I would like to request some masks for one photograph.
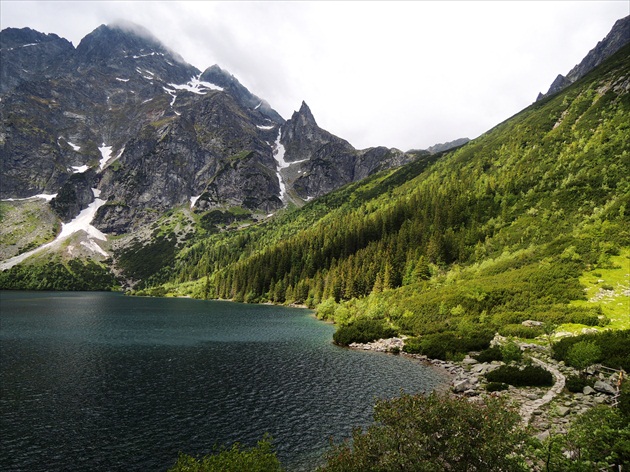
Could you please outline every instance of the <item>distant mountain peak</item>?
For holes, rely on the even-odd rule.
[[[5,28],[0,33],[0,47],[3,49],[8,49],[28,45],[32,45],[44,42],[59,41],[63,41],[70,44],[68,41],[61,38],[55,34],[50,34],[42,33],[27,27],[23,28]]]
[[[126,21],[121,20],[108,25],[102,25],[83,38],[77,47],[77,53],[82,59],[103,60],[124,57],[138,57],[152,53],[166,56],[180,63],[186,63],[182,57],[168,48],[148,30],[142,26]]]
[[[435,154],[453,149],[462,146],[470,141],[470,139],[466,137],[462,138],[459,138],[455,140],[443,143],[439,143],[429,147],[426,150],[432,154]]]
[[[312,125],[317,126],[316,121],[309,107],[304,100],[302,102],[299,111],[293,113],[291,120],[296,123],[300,123],[302,126],[307,125]]]
[[[580,63],[573,67],[566,76],[559,74],[553,82],[546,94],[539,93],[537,100],[556,93],[580,79],[597,66],[624,46],[630,42],[630,15],[616,21],[611,30],[594,48],[590,50]]]
[[[131,34],[142,37],[150,41],[154,42],[159,43],[159,41],[151,31],[144,27],[140,25],[124,19],[119,19],[107,25],[102,25],[102,27],[113,29],[118,29]]]

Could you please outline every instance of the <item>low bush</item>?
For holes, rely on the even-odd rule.
[[[167,472],[282,472],[283,469],[272,444],[272,438],[266,434],[255,447],[248,448],[236,443],[229,447],[215,447],[212,453],[201,458],[197,458],[180,452],[177,462]]]
[[[481,351],[477,356],[473,356],[478,362],[485,363],[496,361],[503,361],[503,355],[500,346],[495,346]]]
[[[383,338],[389,338],[395,336],[396,332],[392,328],[385,326],[383,321],[377,320],[358,320],[345,326],[340,326],[333,336],[333,341],[339,345],[346,346],[352,343],[366,343]]]
[[[486,374],[486,379],[490,382],[500,382],[515,386],[549,386],[553,385],[553,375],[542,367],[530,365],[521,369],[515,366],[501,366],[500,368]]]
[[[566,362],[573,346],[578,343],[583,342],[592,342],[599,347],[601,354],[598,362],[608,367],[616,369],[622,368],[628,372],[630,369],[630,330],[622,330],[618,331],[607,331],[564,338],[554,343],[552,355],[554,359]]]
[[[522,360],[523,355],[522,351],[519,345],[512,341],[510,341],[500,347],[503,359],[507,363],[514,362],[518,362]]]
[[[404,352],[412,354],[420,354],[422,350],[421,342],[420,338],[416,337],[408,337],[405,341],[403,348]]]
[[[584,387],[588,386],[593,387],[594,381],[590,380],[585,377],[576,375],[567,376],[565,386],[568,391],[574,393],[582,393]]]
[[[627,419],[630,425],[630,382],[626,381],[622,385],[619,400],[618,408],[621,414]]]
[[[508,324],[499,328],[499,334],[503,336],[513,336],[528,339],[532,339],[544,334],[544,330],[539,327],[528,327],[521,324]]]
[[[486,386],[486,390],[489,392],[502,391],[509,389],[509,385],[504,383],[498,382],[489,382]]]
[[[464,355],[470,351],[474,351],[487,349],[493,337],[492,332],[488,330],[472,334],[465,335],[455,332],[445,332],[429,334],[419,338],[411,338],[407,339],[404,348],[405,352],[425,355],[431,358],[445,360],[451,360],[462,359]]]

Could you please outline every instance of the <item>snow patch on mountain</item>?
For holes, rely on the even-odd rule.
[[[88,165],[85,165],[81,166],[71,166],[73,173],[82,173],[86,172],[89,168],[89,166]]]
[[[32,199],[36,199],[38,198],[43,199],[49,202],[58,195],[56,194],[38,194],[30,197],[20,198],[9,198],[0,200],[1,201],[23,201]]]
[[[108,160],[111,158],[112,146],[108,146],[104,143],[102,143],[102,146],[98,148],[101,153],[102,158],[99,162],[99,170],[103,170]]]
[[[68,223],[62,223],[62,227],[61,231],[53,241],[27,252],[9,259],[0,264],[0,271],[9,269],[35,254],[43,251],[48,248],[58,245],[72,235],[80,231],[85,231],[87,238],[86,247],[94,252],[98,252],[106,257],[109,255],[97,245],[95,239],[106,241],[107,239],[106,235],[93,226],[91,224],[99,208],[107,202],[99,198],[100,194],[100,190],[93,188],[92,190],[95,200],[77,215],[73,220]]]
[[[176,84],[168,83],[169,86],[176,90],[183,90],[197,94],[201,95],[205,95],[209,89],[210,90],[223,91],[224,88],[212,83],[200,80],[201,75],[200,73],[197,77],[192,77],[190,81],[185,84]]]

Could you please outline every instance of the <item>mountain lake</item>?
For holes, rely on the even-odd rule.
[[[0,469],[8,471],[164,471],[176,462],[179,451],[196,456],[211,453],[214,445],[231,445],[234,441],[250,447],[269,432],[283,466],[288,471],[312,470],[320,464],[332,438],[337,443],[350,436],[353,428],[370,425],[375,400],[405,393],[429,392],[446,382],[443,372],[406,357],[341,348],[332,344],[334,326],[317,320],[309,310],[216,301],[128,297],[117,293],[93,292],[6,292],[0,292]]]

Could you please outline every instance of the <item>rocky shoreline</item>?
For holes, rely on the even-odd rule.
[[[481,401],[485,395],[490,395],[506,397],[520,413],[524,424],[529,425],[537,438],[543,440],[551,435],[566,433],[572,421],[579,415],[600,404],[611,404],[616,392],[615,386],[616,374],[607,374],[595,367],[588,372],[595,383],[595,387],[585,387],[581,393],[571,393],[565,387],[566,377],[579,374],[576,370],[551,358],[547,349],[541,345],[520,343],[521,351],[534,362],[551,372],[555,379],[553,387],[527,387],[517,388],[510,385],[507,390],[489,393],[485,390],[486,383],[485,374],[500,367],[504,362],[495,361],[488,363],[481,363],[469,355],[459,362],[431,359],[424,355],[404,353],[403,349],[404,345],[404,338],[381,339],[367,344],[352,343],[349,348],[404,355],[440,369],[451,378],[447,388],[453,395],[464,396],[474,401]]]

